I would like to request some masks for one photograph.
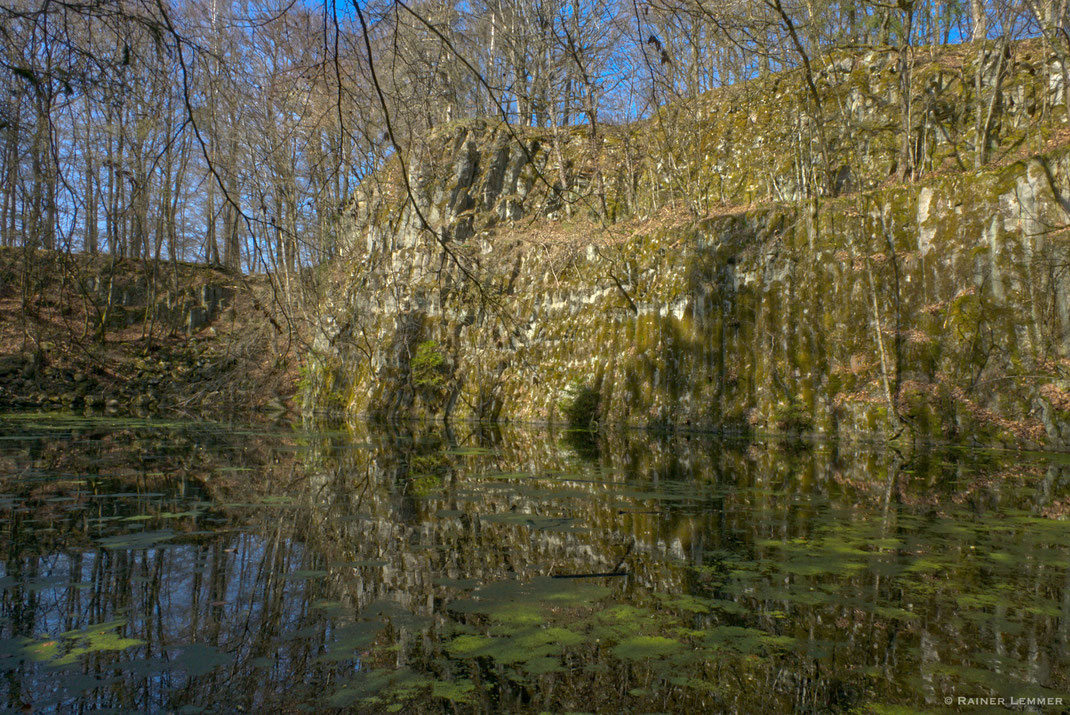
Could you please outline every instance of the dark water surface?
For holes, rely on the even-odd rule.
[[[547,431],[339,430],[293,429],[9,415],[0,417],[0,707],[28,712],[247,712],[346,709],[359,712],[975,712],[986,697],[1028,710],[1027,698],[1051,698],[1042,712],[1062,712],[1070,702],[1070,463],[1065,457],[957,451],[906,457],[891,450],[839,450],[833,445],[726,444],[709,439],[618,434],[591,441]]]

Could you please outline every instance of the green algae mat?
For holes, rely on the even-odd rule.
[[[590,441],[551,431],[419,427],[349,430],[308,425],[283,428],[0,414],[0,709],[33,712],[327,712],[836,712],[853,713],[1065,711],[1070,700],[1070,465],[1059,455],[940,451],[910,454],[823,444],[725,443],[708,438],[607,434]]]

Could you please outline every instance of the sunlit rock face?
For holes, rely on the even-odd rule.
[[[481,121],[449,127],[410,154],[411,199],[391,177],[357,198],[339,278],[324,301],[319,342],[308,382],[307,407],[385,418],[424,416],[703,429],[867,434],[900,432],[926,440],[1040,445],[1066,450],[1070,412],[1070,246],[1061,232],[1069,222],[1070,154],[1057,135],[1066,110],[1045,87],[1047,57],[1022,45],[999,89],[986,166],[975,170],[971,139],[977,99],[971,84],[939,62],[918,65],[913,80],[928,109],[918,113],[918,180],[897,182],[900,141],[887,120],[898,101],[893,60],[878,52],[867,58],[834,58],[819,70],[821,91],[844,99],[845,114],[824,117],[836,169],[808,194],[800,178],[819,169],[813,147],[799,145],[798,75],[782,75],[741,87],[695,102],[690,111],[668,106],[657,121],[627,128],[607,128],[593,139],[582,130],[532,133]]]

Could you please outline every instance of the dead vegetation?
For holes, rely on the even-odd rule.
[[[296,377],[294,342],[263,306],[271,304],[267,282],[207,267],[185,264],[156,266],[148,262],[65,255],[53,252],[0,251],[0,410],[57,409],[124,414],[163,414],[218,417],[220,413],[287,412]]]

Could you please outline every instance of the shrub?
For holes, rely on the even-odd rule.
[[[598,391],[586,384],[576,382],[569,386],[565,391],[559,403],[559,407],[567,422],[570,429],[590,430],[598,423],[600,395]]]
[[[774,410],[772,417],[774,429],[780,432],[798,434],[812,430],[812,418],[808,410],[800,400],[793,398],[786,402],[780,402]]]
[[[446,380],[446,358],[439,349],[438,343],[433,340],[428,340],[419,344],[410,363],[413,384],[418,388],[436,391],[444,387]]]

